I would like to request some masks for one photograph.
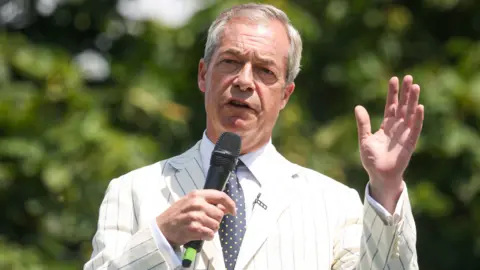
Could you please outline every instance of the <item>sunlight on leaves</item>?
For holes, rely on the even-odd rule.
[[[396,31],[401,31],[405,30],[405,28],[411,24],[411,16],[412,16],[410,12],[406,7],[396,5],[398,6],[393,6],[389,9],[387,19],[388,26],[392,29]]]
[[[334,1],[330,1],[326,9],[327,18],[328,18],[333,21],[339,21],[341,20],[347,15],[348,11],[348,2],[346,1],[341,0],[338,0]]]
[[[461,200],[466,204],[467,204],[471,203],[474,198],[479,194],[480,188],[480,173],[476,172],[478,173],[473,174],[469,180],[468,181],[459,183],[457,188],[456,191],[457,194],[459,199]]]
[[[446,10],[451,9],[458,5],[460,2],[460,0],[426,0],[422,1],[424,2],[430,7],[441,8],[439,9]]]
[[[62,191],[70,185],[72,180],[71,175],[68,169],[64,166],[58,163],[51,163],[46,165],[43,171],[43,182],[52,193],[57,193]]]

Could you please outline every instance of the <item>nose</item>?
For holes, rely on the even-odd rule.
[[[234,81],[234,85],[237,86],[240,90],[245,91],[250,91],[254,89],[254,81],[252,69],[252,65],[250,63],[246,63],[239,72],[238,75]]]

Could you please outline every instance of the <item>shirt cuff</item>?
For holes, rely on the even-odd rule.
[[[403,211],[404,197],[407,191],[406,190],[405,182],[402,182],[403,187],[404,187],[402,192],[397,203],[393,216],[379,203],[373,199],[370,195],[369,188],[370,183],[367,184],[365,194],[366,198],[369,203],[384,222],[388,225],[393,225],[399,223],[403,215]]]
[[[181,261],[179,256],[176,252],[162,233],[158,226],[156,222],[156,219],[153,219],[151,223],[150,222],[151,230],[153,233],[153,237],[157,247],[161,253],[166,255],[164,257],[167,263],[167,264],[171,266],[171,269],[176,269],[181,266]]]

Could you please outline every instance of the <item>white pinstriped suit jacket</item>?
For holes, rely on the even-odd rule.
[[[248,224],[235,269],[261,270],[266,269],[358,269],[418,269],[416,249],[416,229],[407,194],[405,197],[400,221],[393,225],[386,225],[367,201],[362,205],[358,192],[317,172],[292,164],[279,154],[271,161],[278,165],[278,171],[271,171],[275,184],[262,189],[262,200],[269,208],[255,207]],[[138,169],[111,181],[100,209],[98,228],[92,241],[93,251],[91,259],[85,264],[84,269],[173,269],[172,259],[157,248],[149,223],[179,198],[193,190],[204,185],[205,175],[201,167],[199,147],[199,143],[181,155]],[[212,241],[206,241],[195,262],[195,269],[225,270],[218,232]]]

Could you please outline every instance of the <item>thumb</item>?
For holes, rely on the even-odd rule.
[[[371,127],[369,114],[363,106],[359,105],[355,107],[355,116],[357,124],[358,138],[360,142],[363,138],[365,138],[372,134],[371,133]]]
[[[237,214],[234,212],[229,211],[223,204],[217,204],[217,208],[218,208],[225,213],[224,214],[224,215],[229,214],[233,215],[234,216]]]

